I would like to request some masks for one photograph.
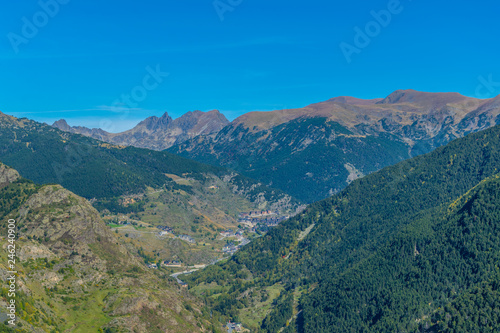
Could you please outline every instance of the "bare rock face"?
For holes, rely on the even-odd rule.
[[[109,230],[101,220],[98,212],[93,208],[89,202],[58,185],[49,185],[43,187],[36,193],[29,198],[20,210],[20,222],[25,221],[28,226],[33,226],[33,229],[29,228],[31,235],[40,236],[43,232],[43,237],[48,238],[52,241],[57,241],[64,237],[70,238],[80,242],[91,243],[96,242],[98,237],[110,238]],[[61,207],[53,210],[53,206]]]
[[[20,178],[20,177],[19,173],[15,170],[6,166],[5,165],[0,163],[0,188],[4,187]]]
[[[18,255],[18,257],[22,263],[30,259],[34,259],[45,258],[51,259],[55,256],[53,252],[47,247],[41,244],[36,245],[32,244],[30,245],[26,245],[19,250]]]
[[[89,129],[81,126],[71,127],[62,119],[55,122],[52,126],[64,131],[80,134],[111,143],[121,145],[132,146],[157,150],[164,150],[174,145],[195,137],[199,135],[208,135],[216,133],[230,122],[217,110],[207,112],[197,111],[189,112],[174,120],[166,112],[162,117],[151,116],[142,121],[135,127],[127,131],[119,133],[109,133],[99,129]]]
[[[39,246],[23,249],[22,257],[36,258],[56,256],[61,258],[72,256],[72,261],[87,265],[102,272],[106,272],[111,265],[104,260],[95,249],[100,248],[109,248],[112,255],[116,255],[116,261],[123,261],[124,265],[129,259],[124,248],[114,244],[110,245],[113,241],[113,237],[101,219],[98,212],[93,208],[89,202],[58,185],[48,185],[41,188],[26,201],[19,211],[19,223],[26,227],[25,235],[29,238],[37,240],[41,242]]]
[[[52,126],[60,129],[61,130],[68,132],[73,132],[72,127],[67,124],[66,120],[62,119],[58,120],[59,121],[54,122]]]

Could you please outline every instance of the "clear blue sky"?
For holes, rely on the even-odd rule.
[[[355,1],[218,0],[219,12],[215,9],[213,0],[146,0],[142,1],[112,0],[62,0],[58,9],[49,7],[52,17],[43,13],[39,1],[9,1],[0,12],[0,110],[8,114],[49,122],[65,117],[71,125],[99,126],[104,118],[113,123],[112,129],[116,131],[131,127],[139,120],[151,115],[160,115],[167,110],[174,118],[190,110],[220,109],[230,120],[247,111],[300,107],[341,95],[348,95],[364,98],[384,97],[394,90],[410,88],[427,91],[456,91],[468,96],[491,97],[500,94],[500,84],[478,90],[480,76],[500,83],[500,50],[498,16],[500,5],[497,1],[458,1],[402,0],[397,7],[393,0]],[[379,12],[389,7],[393,10],[390,23],[376,26],[371,11]],[[148,77],[147,66],[170,74],[158,84]],[[369,41],[355,41],[355,27],[365,30],[368,24],[372,36]],[[358,49],[351,55],[349,64],[340,47],[342,42]],[[136,97],[128,107],[120,97],[135,90]],[[30,31],[25,25],[35,22],[39,27],[37,32]],[[143,97],[145,77],[148,90]]]

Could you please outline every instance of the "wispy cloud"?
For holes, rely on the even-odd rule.
[[[76,58],[99,57],[97,58],[116,56],[128,56],[137,55],[160,54],[187,53],[198,52],[221,51],[256,46],[271,45],[275,44],[280,45],[294,45],[296,42],[289,38],[274,36],[246,40],[216,44],[209,44],[185,45],[163,48],[140,50],[133,50],[129,49],[110,52],[104,52],[101,50],[96,50],[96,52],[84,53],[61,53],[39,54],[31,54],[27,52],[18,55],[8,52],[0,53],[0,59],[5,60],[34,59]]]

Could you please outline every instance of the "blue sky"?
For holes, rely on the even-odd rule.
[[[65,117],[71,125],[82,125],[118,131],[130,128],[141,119],[166,112],[175,118],[188,111],[219,109],[230,119],[249,111],[300,107],[341,95],[369,98],[383,97],[395,90],[411,88],[426,91],[456,91],[465,95],[486,98],[500,94],[499,36],[498,17],[500,6],[497,1],[460,1],[400,0],[348,1],[181,0],[107,1],[85,0],[58,0],[34,1],[10,1],[0,13],[0,108],[3,113],[49,122]],[[365,36],[355,38],[360,29]],[[160,71],[155,79],[150,73]]]

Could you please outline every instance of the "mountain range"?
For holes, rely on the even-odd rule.
[[[212,132],[199,121],[203,115],[219,118],[219,112],[193,113],[176,122],[166,115],[145,120],[136,131],[140,142],[161,142],[170,149],[160,151],[101,141],[79,133],[60,120],[63,130],[24,118],[20,119],[0,113],[0,219],[16,218],[19,254],[19,331],[32,332],[60,331],[221,332],[222,323],[236,320],[255,333],[376,332],[494,332],[500,330],[500,270],[499,263],[500,175],[500,96],[483,101],[453,93],[424,93],[406,89],[373,101],[339,97],[300,109],[248,113]],[[224,235],[226,227],[236,229],[238,213],[255,209],[274,209],[291,213],[278,226],[256,234],[244,233],[251,241],[231,256],[217,261],[220,246],[232,244]],[[181,277],[188,285],[188,292],[169,276],[176,271],[168,267],[151,268],[151,263],[172,260],[208,264],[205,268]],[[302,209],[290,192],[307,202],[329,196]],[[7,254],[0,254],[0,274],[6,275]],[[0,291],[1,301],[7,302],[7,288]],[[175,131],[191,117],[197,120],[179,130]],[[6,236],[8,227],[3,223],[0,230]],[[10,330],[0,323],[0,330]]]
[[[269,188],[256,181],[229,170],[204,164],[166,152],[110,144],[80,135],[62,131],[53,127],[24,118],[20,119],[0,113],[0,160],[19,171],[22,176],[41,184],[54,183],[60,184],[79,195],[89,199],[111,198],[129,194],[143,193],[148,187],[172,190],[183,188],[172,178],[179,177],[191,178],[203,182],[212,177],[222,180],[236,195],[242,196],[253,202],[259,202],[262,209],[269,208],[274,203],[285,202],[290,204],[290,208],[299,204],[296,200],[279,190]]]
[[[232,318],[237,318],[257,332],[298,332],[302,333],[329,332],[497,332],[500,328],[500,317],[497,310],[500,298],[499,244],[500,190],[500,125],[456,140],[427,154],[415,157],[353,181],[347,188],[327,199],[312,204],[301,214],[281,224],[245,247],[229,260],[188,276],[186,280],[194,293],[201,295],[210,292],[206,300],[211,307]],[[258,308],[269,309],[259,313]]]
[[[207,112],[195,111],[189,112],[174,120],[166,113],[160,117],[153,116],[147,118],[130,130],[120,133],[110,133],[100,129],[91,129],[80,126],[70,127],[64,119],[55,122],[52,126],[56,127],[64,131],[85,135],[103,141],[116,144],[158,150],[164,150],[178,143],[182,142],[200,135],[207,135],[218,132],[230,122],[217,110]]]
[[[22,176],[41,184],[58,184],[78,195],[90,200],[105,222],[112,227],[125,242],[132,240],[129,250],[147,263],[176,260],[180,260],[185,264],[207,264],[221,258],[221,250],[225,242],[217,238],[221,231],[238,228],[238,213],[268,209],[283,215],[294,214],[302,209],[300,202],[282,191],[270,188],[259,182],[229,170],[200,163],[167,152],[115,145],[77,134],[62,131],[53,127],[27,119],[20,119],[0,113],[0,161],[17,169]],[[157,237],[158,228],[168,228],[169,237]],[[193,246],[181,241],[177,236],[183,235],[193,240]]]
[[[467,97],[456,93],[431,93],[412,90],[398,90],[383,98],[365,100],[352,97],[338,97],[302,108],[262,112],[250,112],[239,117],[229,123],[218,111],[189,113],[173,121],[166,115],[160,118],[150,117],[129,131],[117,134],[104,134],[101,130],[67,126],[62,120],[53,125],[63,130],[76,132],[116,144],[137,146],[160,150],[167,148],[170,152],[205,163],[232,169],[272,187],[280,189],[305,202],[314,202],[340,191],[355,179],[406,159],[426,153],[455,139],[500,123],[500,97],[484,100]],[[172,125],[192,118],[198,119],[189,126]]]

